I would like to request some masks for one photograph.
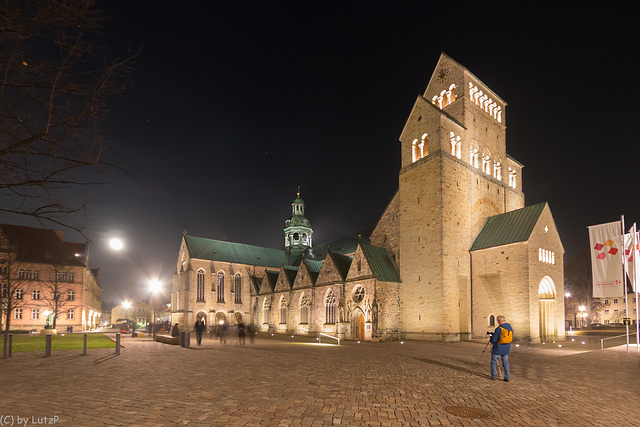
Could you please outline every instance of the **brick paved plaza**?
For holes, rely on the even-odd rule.
[[[153,342],[149,339],[124,337],[120,356],[115,356],[113,349],[90,350],[85,358],[80,351],[57,351],[48,359],[41,353],[15,353],[13,358],[0,361],[0,411],[2,425],[16,424],[20,415],[23,426],[45,421],[65,426],[151,426],[178,425],[201,426],[418,425],[582,426],[589,425],[640,425],[640,353],[634,349],[628,354],[625,347],[584,351],[596,347],[568,341],[560,348],[551,345],[514,348],[511,357],[512,382],[491,381],[489,377],[489,348],[480,361],[484,342],[447,343],[405,342],[367,343],[343,342],[341,346],[321,345],[296,339],[262,337],[254,345],[221,347],[218,341],[205,338],[201,347],[184,348]],[[474,418],[464,417],[452,407],[477,412]]]

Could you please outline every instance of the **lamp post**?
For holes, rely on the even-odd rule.
[[[156,331],[155,308],[155,295],[161,291],[161,284],[158,279],[151,279],[148,284],[151,295],[150,300],[151,304],[152,316],[153,339],[155,342],[156,336]]]
[[[586,322],[585,319],[586,315],[585,310],[586,312],[586,308],[584,305],[579,307],[580,313],[581,311],[580,315],[582,319],[581,322],[581,326],[586,326]]]

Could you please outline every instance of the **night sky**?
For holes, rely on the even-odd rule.
[[[113,15],[103,38],[112,55],[123,54],[128,46],[143,46],[135,74],[135,86],[123,97],[113,100],[105,132],[110,141],[109,158],[134,175],[135,179],[114,172],[111,185],[94,189],[86,223],[86,234],[91,240],[91,267],[100,267],[104,302],[147,297],[143,287],[149,278],[160,277],[168,295],[183,229],[192,235],[282,249],[284,220],[291,216],[291,204],[299,185],[317,245],[374,226],[397,188],[400,163],[399,137],[417,95],[423,94],[442,51],[463,65],[506,101],[507,153],[525,165],[523,181],[526,205],[548,200],[568,257],[589,246],[586,226],[618,219],[624,213],[628,222],[640,221],[637,192],[639,76],[637,8],[591,8],[583,1],[578,9],[559,5],[524,8],[520,5],[486,9],[478,1],[467,7],[447,2],[191,2],[132,0],[98,2]],[[106,238],[118,234],[126,240],[126,250],[116,254],[107,249]],[[68,231],[67,240],[84,240]]]

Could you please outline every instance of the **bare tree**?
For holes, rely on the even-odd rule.
[[[106,23],[103,14],[96,10],[92,0],[4,0],[0,10],[0,213],[25,215],[80,231],[65,220],[65,215],[84,210],[87,200],[80,197],[67,198],[71,189],[104,182],[95,171],[103,166],[112,167],[104,158],[105,143],[101,135],[100,125],[107,111],[106,98],[125,91],[131,84],[132,61],[138,53],[128,52],[122,59],[109,59],[96,44],[97,36]]]
[[[49,265],[40,278],[42,280],[41,284],[43,288],[43,299],[48,305],[53,316],[52,328],[56,330],[57,318],[67,304],[75,301],[76,288],[74,284],[74,272],[69,270],[65,265]]]
[[[0,248],[0,278],[2,285],[2,289],[0,292],[0,302],[1,312],[0,319],[4,319],[4,330],[6,335],[10,328],[13,316],[26,316],[27,314],[21,312],[22,307],[25,303],[25,296],[30,290],[31,279],[30,274],[26,274],[24,270],[20,268],[16,258],[17,251],[15,247],[9,246],[5,240]]]
[[[591,259],[589,250],[585,250],[577,254],[566,262],[565,269],[565,289],[571,294],[567,299],[567,304],[575,319],[580,307],[584,305],[587,316],[586,320],[588,329],[593,319],[599,318],[600,314],[605,307],[604,303],[598,299],[593,298],[593,292],[591,266]]]

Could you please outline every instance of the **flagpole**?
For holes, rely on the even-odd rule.
[[[624,215],[621,215],[622,239],[622,260],[623,282],[623,296],[625,303],[625,311],[626,315],[629,315],[628,306],[628,301],[627,288],[626,281],[627,283],[626,270],[625,242],[625,228]],[[627,351],[629,353],[630,336],[629,338],[629,325],[627,324],[625,325],[626,329]]]
[[[635,292],[636,308],[636,333],[637,351],[640,351],[640,324],[639,319],[640,313],[639,306],[638,279],[637,274],[639,270],[637,266],[640,261],[637,256],[637,251],[636,249],[638,244],[637,237],[637,227],[634,221],[633,232],[633,251],[632,251],[634,258],[634,280],[632,285]]]

